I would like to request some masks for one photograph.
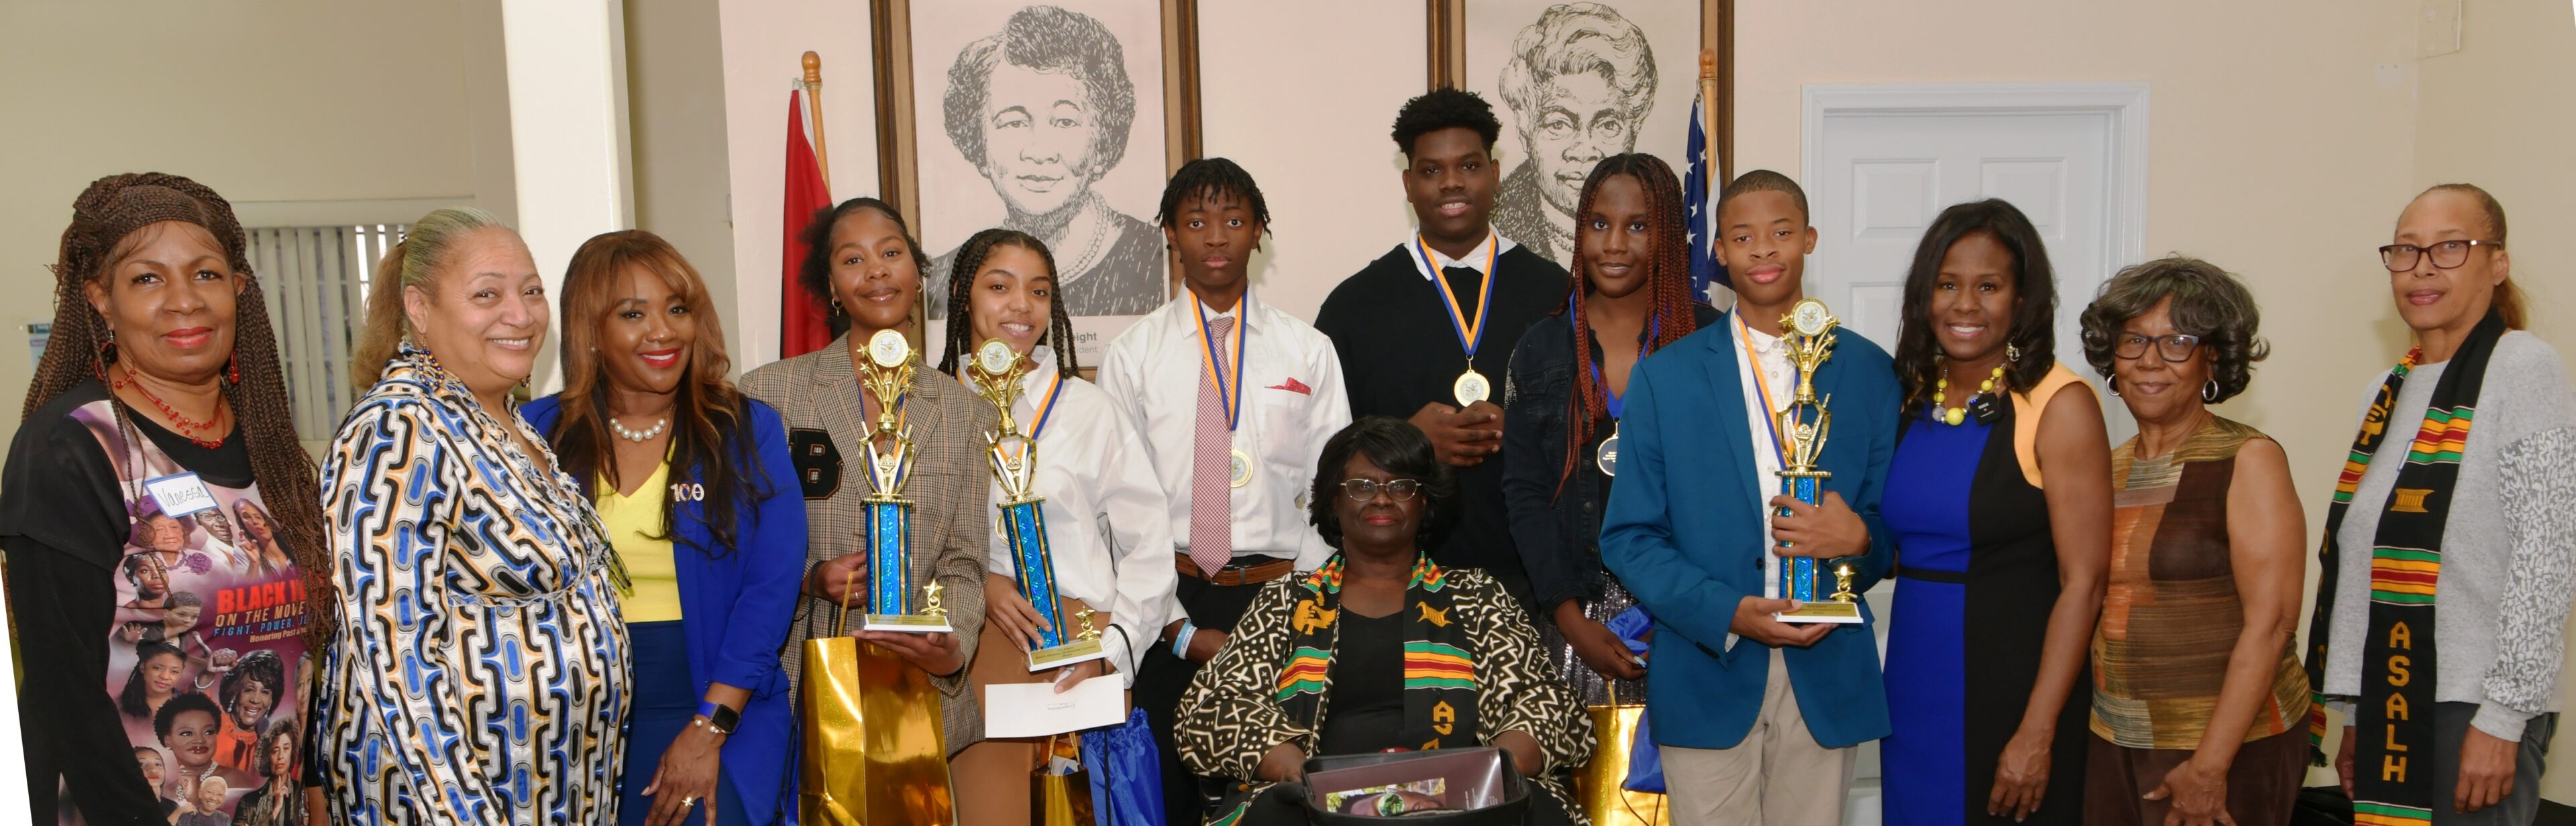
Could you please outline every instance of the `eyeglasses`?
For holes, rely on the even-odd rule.
[[[2463,265],[2472,247],[2484,246],[2499,249],[2504,245],[2500,242],[2469,240],[2448,240],[2425,246],[2399,243],[2379,247],[2385,267],[2392,272],[2405,272],[2415,268],[2421,256],[2429,251],[2434,267],[2441,269],[2452,269]]]
[[[1391,500],[1399,502],[1411,500],[1419,491],[1420,481],[1415,479],[1396,479],[1381,483],[1373,480],[1354,478],[1340,483],[1346,495],[1352,500],[1365,502],[1374,499],[1382,489]]]
[[[2201,336],[2182,334],[2155,336],[2124,332],[2115,339],[2115,354],[2122,359],[2138,359],[2143,357],[2151,343],[2166,362],[2182,362],[2190,359],[2202,342]]]

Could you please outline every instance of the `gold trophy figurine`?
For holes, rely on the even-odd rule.
[[[1837,589],[1830,597],[1833,601],[1844,603],[1851,603],[1858,597],[1850,590],[1854,573],[1852,566],[1847,562],[1837,564],[1835,571]]]

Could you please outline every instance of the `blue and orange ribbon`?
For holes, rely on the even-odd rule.
[[[1456,294],[1447,281],[1422,236],[1417,234],[1415,249],[1446,305],[1446,310],[1472,370],[1472,361],[1479,347],[1484,323],[1490,310],[1494,278],[1494,266],[1498,256],[1499,236],[1489,234],[1487,256],[1479,290],[1480,296],[1473,319],[1469,319],[1460,306]]]
[[[1778,415],[1784,410],[1773,402],[1767,384],[1760,371],[1761,365],[1750,340],[1749,328],[1744,323],[1739,310],[1729,314],[1738,331],[1739,346],[1751,371],[1750,375],[1768,414],[1763,418],[1766,429],[1772,437],[1771,442],[1783,468],[1787,468],[1786,457],[1787,444],[1778,427]]]
[[[1063,373],[1055,370],[1044,394],[1034,404],[1037,415],[1027,435],[1032,440],[1037,439],[1049,421],[1063,383]]]
[[[1229,431],[1234,431],[1239,423],[1246,319],[1249,296],[1248,292],[1236,301],[1238,316],[1232,334],[1234,341],[1232,359],[1223,372],[1218,370],[1218,360],[1222,355],[1209,333],[1209,317],[1205,305],[1194,301],[1194,310],[1198,322],[1197,334],[1202,343],[1203,367],[1217,391],[1226,413]]]

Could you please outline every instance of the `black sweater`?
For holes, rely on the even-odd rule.
[[[1384,415],[1407,420],[1429,402],[1455,405],[1452,384],[1468,364],[1439,290],[1420,275],[1408,246],[1398,246],[1337,286],[1320,308],[1315,326],[1335,343],[1353,416]],[[1512,540],[1501,491],[1503,457],[1496,453],[1474,467],[1453,469],[1459,499],[1453,515],[1441,518],[1447,533],[1433,550],[1434,561],[1449,568],[1482,568],[1526,606],[1532,598],[1530,582]],[[1496,257],[1492,303],[1473,365],[1496,387],[1491,398],[1499,406],[1511,356],[1523,332],[1567,301],[1567,271],[1520,246]],[[1477,280],[1473,275],[1449,279],[1470,318],[1475,311]]]

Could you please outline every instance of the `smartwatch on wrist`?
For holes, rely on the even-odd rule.
[[[717,734],[728,736],[735,730],[739,722],[739,712],[731,707],[710,701],[702,701],[698,711],[698,716],[704,718],[703,725]]]

